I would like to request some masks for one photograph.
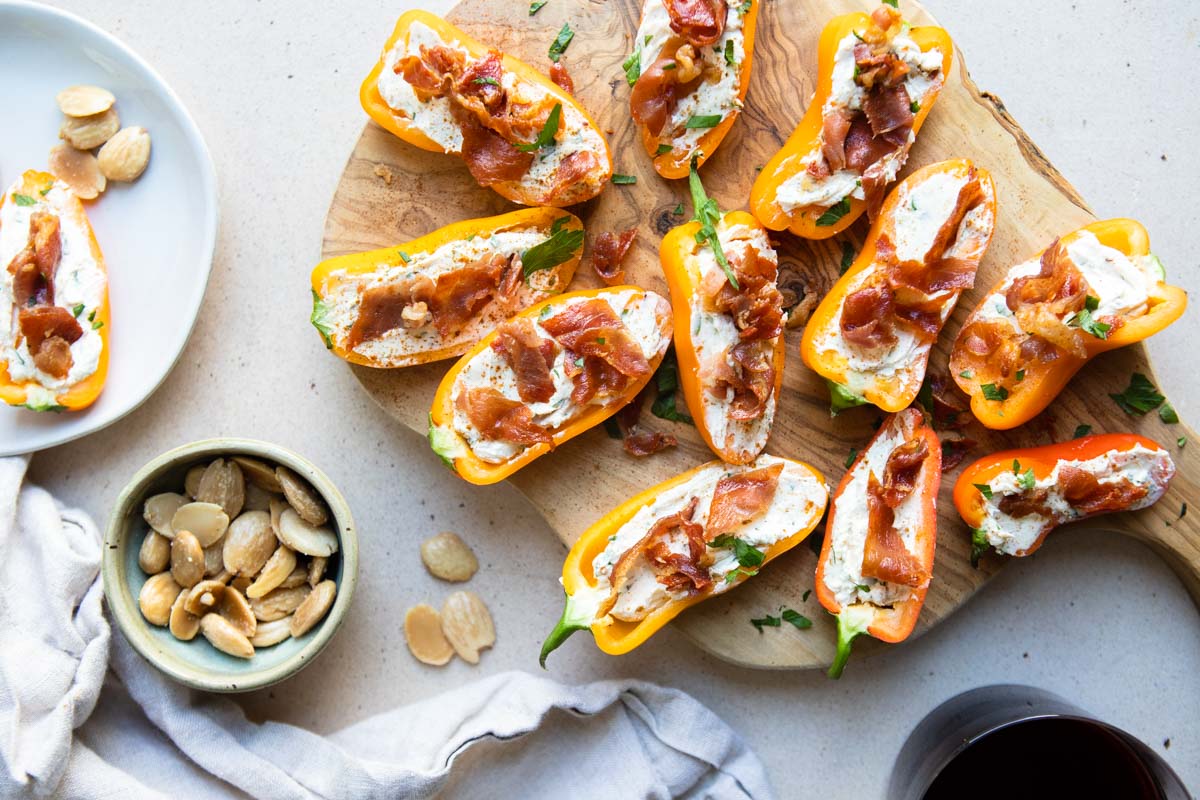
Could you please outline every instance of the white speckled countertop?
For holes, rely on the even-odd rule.
[[[36,456],[32,475],[67,502],[82,505],[103,523],[119,488],[149,458],[175,445],[211,435],[248,435],[287,444],[316,461],[344,491],[359,523],[363,566],[354,608],[345,626],[319,661],[291,681],[244,699],[248,712],[330,731],[369,714],[503,669],[536,669],[536,649],[561,610],[556,582],[564,549],[513,488],[471,488],[443,472],[422,438],[384,417],[340,361],[327,355],[309,326],[308,273],[318,257],[324,214],[339,173],[365,119],[356,97],[359,81],[408,0],[390,4],[223,0],[167,4],[146,0],[55,1],[118,35],[157,68],[186,103],[207,138],[219,175],[222,223],[212,281],[193,339],[172,376],[142,408],[104,432]],[[580,635],[556,654],[552,674],[567,682],[629,675],[689,690],[737,728],[765,760],[780,797],[870,798],[882,795],[891,764],[909,730],[925,712],[961,690],[996,682],[1028,683],[1051,690],[1151,743],[1195,791],[1200,789],[1200,616],[1175,576],[1148,549],[1110,533],[1078,529],[1057,535],[1036,557],[1013,563],[965,609],[921,640],[851,664],[839,684],[816,672],[755,672],[734,668],[703,654],[670,628],[622,660],[604,656]],[[1146,224],[1173,280],[1199,296],[1194,204],[1200,160],[1192,143],[1200,109],[1184,81],[1197,65],[1200,12],[1194,4],[1123,0],[1070,3],[926,1],[926,5],[953,34],[978,85],[999,94],[1017,120],[1101,216],[1136,216]],[[471,584],[493,606],[499,641],[475,669],[459,661],[442,670],[420,666],[408,654],[400,627],[405,608],[449,592],[421,569],[416,543],[443,528],[458,531],[474,544],[484,568]],[[1150,343],[1164,390],[1187,420],[1200,420],[1199,379],[1187,341],[1200,330],[1196,310]]]

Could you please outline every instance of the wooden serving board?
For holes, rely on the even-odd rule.
[[[637,185],[610,186],[596,199],[575,208],[591,234],[639,226],[639,237],[625,264],[630,281],[668,295],[657,257],[661,236],[692,214],[685,181],[668,182],[656,176],[628,115],[629,90],[621,68],[639,20],[640,0],[553,0],[532,18],[525,0],[463,0],[448,17],[469,33],[547,72],[547,48],[565,21],[577,33],[564,58],[580,98],[610,138],[616,172],[637,175]],[[968,312],[1008,266],[1031,257],[1054,238],[1094,220],[1089,207],[1015,123],[999,100],[974,86],[958,51],[953,71],[910,156],[906,171],[951,157],[969,157],[995,177],[1000,207],[997,231],[971,292],[965,293],[932,358],[930,372],[946,373],[947,350]],[[1084,370],[1041,417],[1013,432],[991,432],[974,423],[963,433],[980,443],[968,460],[995,450],[1070,438],[1077,424],[1092,424],[1096,432],[1138,431],[1169,447],[1180,472],[1164,499],[1145,512],[1108,516],[1098,522],[1143,540],[1165,556],[1200,602],[1200,513],[1179,519],[1183,501],[1195,497],[1200,478],[1200,443],[1187,425],[1163,425],[1155,413],[1139,419],[1126,416],[1107,395],[1125,388],[1133,371],[1154,375],[1143,346],[1137,345],[1101,356]],[[500,213],[513,207],[499,196],[476,185],[459,159],[413,148],[369,121],[351,155],[331,204],[324,233],[323,257],[394,245],[456,220]],[[834,15],[874,7],[854,0],[765,0],[760,13],[753,76],[745,111],[701,175],[723,210],[745,208],[756,171],[778,149],[802,115],[814,90],[817,39],[824,24]],[[834,652],[834,626],[813,597],[801,599],[813,587],[816,555],[801,544],[737,590],[688,610],[674,623],[700,646],[727,661],[761,668],[806,668],[828,664]],[[630,495],[713,457],[691,427],[654,418],[646,409],[642,422],[677,435],[680,446],[646,459],[634,459],[597,427],[523,469],[512,479],[566,544]],[[824,472],[831,489],[841,479],[850,449],[863,447],[881,413],[869,406],[829,418],[827,388],[799,359],[799,329],[787,332],[787,369],[769,452],[809,462]],[[969,565],[970,533],[950,502],[957,469],[943,477],[936,564],[918,635],[962,606],[1006,560],[989,556],[977,571]],[[436,387],[450,361],[400,370],[351,367],[365,388],[388,413],[422,435]],[[843,240],[859,248],[867,231],[865,217],[840,237],[820,243],[777,234],[782,269],[807,281],[820,298],[837,277]],[[815,620],[812,630],[756,630],[748,621],[783,607],[795,608]],[[914,24],[937,24],[918,4],[902,0],[901,9]],[[571,288],[599,286],[586,256]],[[1182,435],[1194,442],[1181,450],[1174,443]],[[879,644],[861,641],[858,656]],[[1071,537],[1072,546],[1085,546],[1085,537]],[[672,214],[681,201],[686,215]]]

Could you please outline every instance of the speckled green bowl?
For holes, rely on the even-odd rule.
[[[107,604],[123,635],[147,661],[174,679],[193,688],[217,692],[242,692],[261,688],[290,677],[312,661],[331,639],[348,611],[356,585],[358,560],[356,533],[352,517],[344,498],[327,477],[309,461],[282,447],[265,442],[246,439],[218,438],[194,442],[164,453],[143,467],[122,491],[106,528],[102,573]],[[331,561],[330,575],[337,583],[336,600],[323,620],[304,636],[259,649],[251,659],[239,659],[216,650],[202,635],[185,642],[174,638],[166,628],[149,624],[140,613],[136,597],[147,577],[138,566],[138,551],[148,527],[141,514],[145,498],[164,491],[182,492],[185,474],[190,467],[233,455],[251,456],[288,467],[305,478],[324,499],[331,512],[331,525],[339,537],[339,551]]]

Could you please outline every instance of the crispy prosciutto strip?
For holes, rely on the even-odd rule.
[[[441,335],[445,336],[459,329],[473,318],[490,299],[498,294],[506,296],[516,288],[511,279],[519,274],[520,268],[508,257],[495,254],[466,267],[443,274],[438,277],[432,300],[433,323]]]
[[[593,244],[592,263],[599,277],[609,286],[623,284],[625,277],[622,263],[639,231],[636,226],[619,233],[605,232],[598,235]]]
[[[36,368],[56,378],[63,378],[68,374],[73,363],[70,344],[78,340],[83,334],[82,328],[71,312],[62,307],[50,305],[40,305],[30,308],[21,308],[18,314],[18,322],[21,333],[25,338]]]
[[[389,331],[400,328],[420,327],[428,322],[429,309],[436,286],[433,280],[425,276],[419,276],[414,279],[398,283],[364,289],[360,297],[358,315],[347,337],[347,348],[352,350],[363,342],[378,339]]]
[[[928,585],[931,575],[906,548],[894,522],[894,509],[886,502],[884,490],[872,472],[868,479],[868,527],[861,571],[863,576],[920,589]]]
[[[592,173],[600,167],[599,158],[593,153],[589,151],[577,151],[570,154],[563,159],[555,173],[553,186],[550,192],[549,201],[553,202],[586,176]]]
[[[529,320],[518,318],[504,323],[497,330],[497,334],[491,345],[492,349],[502,356],[515,375],[519,397],[526,403],[545,403],[553,397],[556,389],[551,372],[559,347],[551,340],[540,337]]]
[[[771,358],[772,348],[757,342],[743,342],[731,347],[724,357],[717,360],[717,370],[713,380],[717,387],[727,386],[735,391],[728,415],[735,420],[751,420],[759,418],[765,411],[774,387],[775,369]]]
[[[720,39],[724,32],[727,12],[725,0],[663,0],[667,10],[672,30],[683,37],[696,48],[712,45]]]
[[[921,470],[929,454],[928,443],[923,437],[906,441],[891,452],[885,466],[883,483],[880,489],[880,496],[887,505],[894,509],[914,491]]]
[[[569,94],[575,95],[575,88],[572,79],[568,72],[564,63],[561,59],[551,63],[550,72],[550,77],[553,82]]]
[[[731,315],[743,341],[772,339],[783,332],[783,298],[777,286],[778,270],[776,262],[767,258],[751,243],[742,244],[735,238],[728,244],[726,256],[738,282],[737,290],[727,279],[720,282],[720,287],[712,301],[713,309]]]
[[[659,136],[673,112],[680,97],[686,94],[685,87],[680,86],[677,81],[678,66],[668,45],[663,51],[668,54],[655,60],[650,66],[643,71],[632,88],[630,100],[632,117],[636,123],[644,126],[653,136]]]
[[[954,470],[965,460],[966,456],[978,446],[978,441],[966,437],[957,439],[941,439],[942,459],[941,472],[945,473]]]
[[[675,436],[658,431],[651,431],[636,425],[625,434],[623,440],[623,448],[625,452],[636,457],[646,457],[679,444]]]
[[[605,404],[614,398],[622,396],[631,379],[602,359],[595,356],[578,356],[568,351],[565,363],[565,372],[573,382],[571,401],[578,405],[585,405],[594,401]]]
[[[718,482],[715,488],[705,529],[706,539],[710,541],[716,537],[735,530],[764,515],[772,505],[784,464],[778,463],[767,467],[724,476]]]
[[[473,178],[484,187],[498,183],[519,180],[525,175],[533,161],[533,153],[522,152],[496,132],[484,127],[463,114],[456,114],[462,130],[462,156]]]
[[[20,308],[41,304],[54,304],[54,277],[61,258],[61,236],[59,218],[53,214],[40,211],[31,215],[28,242],[8,266],[8,270],[13,276],[14,305]]]
[[[1034,275],[1015,279],[1006,293],[1006,305],[1014,314],[1023,330],[1068,353],[1081,357],[1086,357],[1083,332],[1065,325],[1064,319],[1084,308],[1090,288],[1083,275],[1071,261],[1061,240],[1056,241],[1043,252],[1040,262],[1040,271]]]
[[[551,433],[533,422],[532,412],[524,403],[507,398],[497,390],[489,387],[474,387],[462,391],[456,399],[456,405],[479,432],[484,439],[509,442],[526,446],[552,442]]]
[[[1068,466],[1059,469],[1059,481],[1064,497],[1071,506],[1085,515],[1092,515],[1127,509],[1148,495],[1149,491],[1148,486],[1135,484],[1126,479],[1113,482],[1101,483],[1091,472]]]
[[[847,296],[843,305],[840,327],[842,335],[847,341],[864,348],[871,348],[894,344],[896,340],[890,321],[893,308],[893,300],[891,292],[886,286],[874,285],[856,291]]]
[[[872,131],[877,137],[900,129],[911,130],[914,117],[911,108],[912,101],[903,83],[869,92],[864,102],[863,109]],[[903,70],[907,73],[906,65]],[[903,62],[898,62],[903,66]]]
[[[542,327],[562,345],[575,354],[602,360],[622,374],[631,378],[640,378],[650,373],[651,368],[637,341],[633,338],[607,301],[600,297],[573,304],[541,322]]]

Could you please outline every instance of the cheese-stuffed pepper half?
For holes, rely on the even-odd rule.
[[[551,449],[612,416],[647,384],[671,343],[672,314],[668,301],[656,294],[630,285],[561,295],[526,309],[485,337],[449,371],[438,388],[431,411],[429,437],[432,449],[462,478],[476,484],[496,483]]]
[[[839,678],[849,657],[853,640],[864,632],[884,642],[896,643],[908,637],[917,622],[932,575],[936,542],[937,512],[936,503],[941,474],[940,441],[919,410],[910,408],[890,416],[862,453],[857,456],[832,498],[823,547],[817,567],[815,591],[822,605],[838,618],[837,654],[828,675]]]
[[[1186,292],[1165,283],[1165,269],[1150,251],[1148,234],[1140,224],[1130,219],[1115,219],[1091,224],[1052,242],[1041,254],[1012,268],[972,312],[958,334],[950,358],[951,373],[959,387],[971,397],[971,409],[978,420],[992,429],[1009,429],[1025,423],[1048,406],[1077,371],[1097,354],[1143,340],[1178,319],[1186,307]]]
[[[827,492],[823,476],[809,465],[764,454],[750,464],[735,467],[716,460],[686,472],[629,499],[582,534],[567,556],[561,577],[567,600],[562,618],[542,646],[540,663],[575,631],[590,628],[597,645],[607,654],[623,654],[635,648],[686,608],[743,583],[768,562],[801,542],[819,522],[826,506]]]
[[[834,411],[866,401],[892,413],[911,405],[922,385],[931,349],[963,290],[973,286],[976,270],[993,234],[996,212],[995,189],[990,175],[967,160],[952,160],[928,166],[910,175],[892,192],[874,222],[860,255],[817,307],[805,329],[800,350],[804,363],[830,382]]]
[[[1059,525],[1105,513],[1139,510],[1160,500],[1177,470],[1168,452],[1150,439],[1133,434],[1109,434],[1084,437],[1058,444],[999,452],[985,457],[965,469],[954,487],[954,502],[961,516],[973,531],[972,559],[973,563],[990,547],[1005,555],[1027,556],[1039,548],[1047,535]]]
[[[0,315],[0,400],[38,411],[78,410],[89,406],[99,395],[106,379],[108,362],[109,310],[105,262],[81,203],[66,184],[44,172],[27,171],[9,188],[0,204]]]
[[[803,119],[780,151],[762,169],[752,188],[751,210],[771,230],[789,229],[798,236],[824,239],[848,227],[865,209],[873,216],[879,211],[887,184],[894,181],[952,66],[953,43],[944,29],[933,27],[910,28],[895,9],[884,4],[869,16],[860,12],[834,18],[824,29],[819,42],[817,90]]]
[[[534,206],[568,206],[598,195],[613,173],[609,147],[593,119],[572,96],[530,66],[472,39],[459,29],[427,11],[410,11],[401,16],[378,62],[361,85],[360,97],[363,107],[376,122],[405,141],[430,151],[459,155],[476,181],[514,202]]]
[[[752,216],[739,210],[720,216],[711,200],[706,198],[695,171],[692,175],[693,200],[700,220],[676,227],[664,237],[660,250],[662,265],[669,285],[675,317],[675,346],[684,396],[699,433],[715,454],[731,464],[751,463],[765,447],[774,421],[784,368],[783,299],[777,286],[778,258],[763,229]]]
[[[645,151],[654,159],[655,170],[665,178],[685,178],[693,157],[700,163],[712,155],[739,115],[749,85],[756,21],[761,0],[645,0],[640,25],[633,41],[634,49],[624,64],[627,79],[632,88],[630,103],[632,117],[639,126]]]
[[[459,356],[503,321],[524,308],[565,290],[582,255],[584,234],[580,221],[565,210],[538,208],[452,224],[413,241],[387,248],[330,259],[319,264],[312,273],[314,307],[311,320],[332,352],[349,361],[373,367],[398,367]]]

